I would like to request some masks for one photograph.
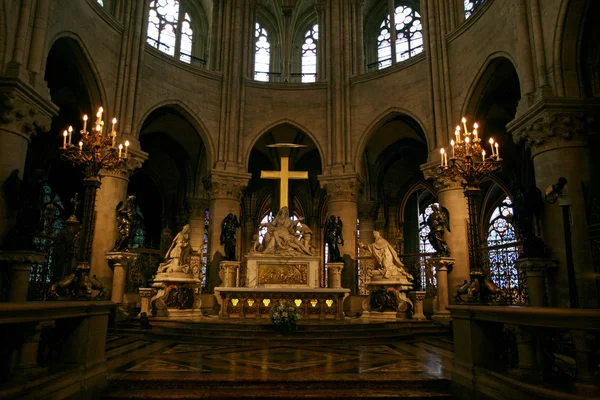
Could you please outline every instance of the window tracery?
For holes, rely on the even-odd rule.
[[[150,0],[149,20],[147,32],[147,42],[160,51],[187,63],[191,63],[193,59],[200,61],[202,60],[192,55],[192,48],[194,37],[194,32],[192,28],[192,22],[190,14],[186,12],[182,9],[182,3],[178,0]],[[182,21],[179,17],[182,13],[184,17]]]
[[[254,79],[258,81],[269,82],[270,60],[270,45],[267,31],[257,22],[255,25],[255,39],[256,37],[255,48],[254,73]]]
[[[398,62],[404,61],[422,52],[423,50],[423,40],[421,18],[420,14],[415,10],[407,6],[399,6],[395,8],[393,13],[388,14],[380,24],[377,39],[377,69],[381,69],[386,68]],[[392,35],[395,30],[394,49],[392,49]],[[393,24],[395,29],[391,29]],[[395,60],[393,55],[395,52]]]
[[[435,205],[439,206],[439,203],[430,203],[419,215],[419,250],[421,262],[420,269],[422,290],[433,290],[437,285],[436,274],[435,267],[428,268],[427,261],[431,254],[435,253],[436,251],[431,244],[428,237],[431,228],[427,224],[427,220],[433,212],[432,206]]]
[[[305,40],[302,46],[302,63],[301,67],[302,73],[302,82],[316,82],[317,66],[317,56],[319,33],[319,29],[318,24],[314,24],[305,34]]]

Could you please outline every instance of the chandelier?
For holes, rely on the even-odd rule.
[[[461,295],[468,295],[469,300],[485,302],[490,300],[491,295],[501,295],[501,291],[487,276],[483,268],[481,243],[476,203],[482,181],[493,172],[500,171],[502,167],[502,160],[499,154],[499,145],[493,138],[489,139],[490,154],[488,155],[482,144],[482,140],[478,131],[479,127],[477,123],[473,123],[473,131],[469,131],[467,125],[467,119],[462,117],[463,130],[457,125],[455,132],[455,139],[451,140],[451,157],[449,158],[445,148],[440,149],[441,160],[440,169],[441,175],[461,184],[464,191],[464,195],[467,200],[469,220],[468,225],[468,242],[470,273],[471,281],[466,283],[458,289],[456,300],[462,301]]]
[[[70,162],[84,173],[84,195],[83,212],[76,268],[66,277],[51,286],[50,296],[54,298],[70,297],[87,299],[91,297],[93,290],[99,291],[97,297],[103,297],[105,293],[102,283],[93,277],[89,276],[93,234],[95,219],[95,206],[97,190],[101,187],[102,171],[115,171],[126,167],[128,159],[128,149],[130,144],[128,140],[116,146],[117,133],[116,128],[117,120],[113,117],[111,131],[106,131],[103,116],[104,111],[101,106],[96,114],[96,121],[88,133],[88,115],[83,115],[83,125],[77,145],[73,144],[73,127],[70,126],[62,132],[63,140],[61,151],[62,158]]]

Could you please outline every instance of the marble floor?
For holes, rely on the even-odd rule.
[[[453,352],[451,340],[447,337],[428,337],[364,344],[330,344],[319,346],[294,343],[286,344],[273,344],[263,341],[251,345],[231,343],[213,344],[150,339],[142,334],[115,334],[108,337],[106,350],[109,372],[109,387],[104,398],[355,398],[450,398],[448,389]]]

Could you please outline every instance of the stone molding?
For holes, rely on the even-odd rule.
[[[20,251],[16,250],[14,251],[0,251],[0,263],[17,264],[41,264],[47,262],[47,254],[39,252],[31,251]]]
[[[208,194],[210,199],[226,199],[241,200],[245,188],[246,188],[251,177],[251,174],[247,173],[234,173],[223,171],[213,170],[203,178],[204,187]]]
[[[363,186],[363,182],[357,174],[346,174],[342,175],[319,175],[318,179],[322,187],[324,187],[327,192],[328,202],[334,202],[341,201],[358,203],[359,196]]]
[[[438,162],[422,164],[420,168],[425,178],[426,179],[432,182],[434,189],[438,192],[446,190],[463,189],[463,182],[461,178],[452,179],[446,176],[441,175],[440,166]]]
[[[47,133],[50,129],[52,116],[57,115],[58,109],[52,102],[42,99],[36,92],[31,93],[14,86],[6,86],[0,79],[0,128],[22,136],[29,141],[31,137],[39,131]]]
[[[565,146],[587,146],[589,135],[597,134],[599,127],[600,102],[586,102],[578,100],[571,100],[554,98],[552,99],[542,99],[521,116],[507,124],[507,130],[511,132],[515,143],[524,143],[526,148],[531,149],[534,155],[542,151]]]

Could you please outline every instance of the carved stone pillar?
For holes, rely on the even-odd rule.
[[[357,202],[362,183],[358,175],[352,174],[342,176],[320,175],[318,178],[321,185],[327,190],[327,215],[334,215],[341,218],[343,224],[342,235],[344,240],[344,244],[339,246],[340,253],[344,261],[344,268],[342,272],[342,287],[351,289],[351,293],[355,294],[357,289],[356,256],[356,223],[358,215],[358,211]]]
[[[120,201],[126,201],[129,178],[129,173],[141,166],[144,160],[147,159],[147,154],[140,151],[129,149],[131,156],[128,161],[127,169],[110,172],[103,172],[100,189],[97,191],[95,208],[96,214],[94,223],[91,260],[91,276],[96,275],[97,279],[102,282],[105,288],[112,288],[112,283],[113,271],[106,261],[106,253],[113,250],[118,236],[116,214],[116,209]]]
[[[5,181],[14,170],[18,170],[22,180],[28,146],[33,135],[39,132],[46,132],[50,129],[51,117],[57,113],[57,107],[34,93],[26,93],[16,88],[17,83],[7,79],[0,82],[0,147],[1,151],[0,162],[0,188],[2,188]],[[0,243],[14,223],[11,216],[11,210],[8,210],[4,190],[0,190]]]
[[[188,198],[187,201],[191,211],[188,223],[190,226],[190,244],[194,251],[201,251],[204,242],[205,220],[205,212],[208,207],[209,209],[209,200],[202,198]]]
[[[221,224],[224,218],[230,213],[240,217],[241,213],[241,199],[243,191],[247,185],[251,175],[246,173],[231,173],[223,171],[213,170],[204,178],[204,185],[210,199],[209,204],[210,219],[209,228],[209,251],[210,255],[209,262],[210,264],[207,269],[207,291],[212,292],[213,288],[220,285],[219,278],[219,263],[224,259],[224,246],[220,244]],[[239,240],[236,251],[238,261],[240,256],[240,245]],[[236,236],[240,237],[239,228]]]
[[[377,210],[378,204],[374,201],[370,201],[366,202],[361,202],[358,206],[358,212],[360,235],[360,240],[365,243],[373,243],[374,241],[373,231],[375,230],[375,219],[377,215]]]
[[[598,294],[594,274],[582,184],[590,185],[592,178],[592,163],[588,140],[589,135],[598,132],[597,117],[600,113],[600,104],[554,98],[546,98],[538,102],[527,111],[506,126],[512,134],[515,142],[524,142],[526,147],[531,149],[537,187],[544,193],[549,186],[556,183],[559,177],[567,178],[567,196],[557,204],[545,206],[543,213],[543,239],[552,252],[551,256],[558,261],[558,269],[550,280],[550,306],[569,307],[569,281],[568,277],[569,265],[573,265],[579,302],[582,307],[596,307]],[[565,227],[563,216],[563,207],[568,207],[568,216],[570,220],[571,240],[565,239]],[[573,257],[569,257],[570,249]]]
[[[140,312],[138,315],[139,318],[142,314],[142,313],[146,313],[146,316],[151,316],[151,312],[150,307],[151,306],[150,302],[153,296],[155,295],[156,291],[154,288],[138,288],[141,300],[141,308]]]
[[[421,168],[426,178],[431,179],[437,192],[438,202],[442,205],[447,208],[450,214],[450,232],[446,231],[444,237],[450,249],[452,258],[454,258],[455,262],[453,270],[448,276],[448,289],[449,301],[458,286],[462,285],[465,280],[470,281],[470,277],[467,229],[468,214],[467,201],[463,193],[463,189],[460,183],[453,182],[439,174],[439,163],[421,165]]]

